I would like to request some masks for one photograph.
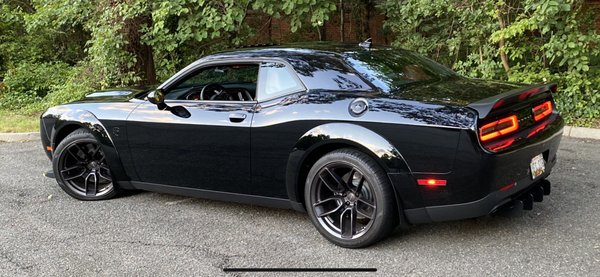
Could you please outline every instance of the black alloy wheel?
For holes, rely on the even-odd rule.
[[[116,195],[117,191],[112,178],[111,172],[107,164],[105,155],[101,146],[92,134],[85,129],[78,129],[66,137],[59,145],[53,155],[53,167],[57,182],[64,191],[73,197],[82,200],[101,200],[108,199]]]
[[[351,149],[344,149],[331,152],[320,159],[315,163],[309,173],[305,190],[305,198],[306,206],[312,221],[321,234],[334,243],[344,247],[354,248],[367,246],[381,239],[389,234],[398,223],[397,209],[393,192],[384,171],[368,156],[361,152]]]

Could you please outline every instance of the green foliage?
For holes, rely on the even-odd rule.
[[[338,0],[134,0],[6,0],[0,3],[0,108],[35,110],[78,99],[88,91],[116,86],[149,85],[165,79],[184,66],[206,54],[246,44],[259,32],[248,24],[247,16],[259,14],[287,20],[293,33],[321,32],[320,27],[336,12]],[[394,35],[394,45],[417,51],[446,65],[463,75],[474,78],[497,79],[528,83],[558,82],[560,88],[555,98],[568,122],[585,125],[600,117],[600,96],[597,85],[600,81],[600,37],[594,29],[589,12],[595,12],[592,8],[583,6],[584,0],[347,0],[345,9],[377,3],[380,11],[386,15],[386,31]],[[297,40],[304,36],[294,33],[288,39]]]
[[[4,87],[0,93],[0,108],[5,109],[19,109],[34,103],[38,103],[52,91],[57,86],[64,83],[71,70],[67,64],[63,63],[43,63],[39,64],[33,63],[23,63],[9,70],[4,77]]]
[[[336,1],[326,0],[290,0],[286,1],[258,0],[253,2],[253,9],[262,11],[270,15],[273,15],[279,18],[282,14],[289,17],[290,17],[291,32],[296,32],[301,27],[305,18],[309,17],[311,25],[315,27],[323,25],[329,18],[330,13],[336,10]]]
[[[560,91],[555,95],[558,104],[568,123],[589,124],[593,118],[600,118],[600,106],[597,83],[600,78],[600,70],[592,70],[598,63],[600,37],[594,28],[592,19],[587,12],[594,12],[590,7],[584,8],[582,0],[415,0],[398,1],[389,0],[381,2],[380,7],[388,17],[385,25],[396,34],[395,45],[414,50],[433,58],[452,68],[461,74],[472,78],[499,79],[523,83],[535,83],[558,82]],[[503,66],[502,54],[506,55],[506,62]]]
[[[288,19],[293,33],[306,23],[315,26],[322,25],[336,8],[335,1],[296,0],[286,1],[262,0],[115,0],[21,0],[1,2],[0,11],[0,81],[4,77],[0,108],[25,108],[29,110],[42,109],[47,106],[77,99],[90,90],[118,86],[153,84],[158,79],[165,79],[187,64],[208,53],[244,44],[256,32],[245,22],[250,10]],[[43,70],[51,70],[53,74],[41,74]],[[68,71],[67,64],[72,67]]]

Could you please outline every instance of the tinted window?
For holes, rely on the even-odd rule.
[[[452,71],[426,58],[404,50],[371,50],[345,53],[344,58],[350,65],[366,79],[383,91],[386,92],[397,90],[408,84],[425,81],[436,80],[456,75]]]
[[[301,56],[293,57],[288,57],[288,60],[304,83],[311,89],[341,90],[354,91],[358,91],[373,90],[373,88],[369,85],[350,67],[338,56],[333,54],[329,55],[325,54],[302,54]]]
[[[251,96],[245,98],[254,98],[256,90],[259,66],[258,64],[230,64],[206,67],[190,73],[171,87],[169,88],[165,97],[167,99],[208,100],[210,99],[199,99],[201,90],[207,85],[212,84],[218,85],[226,90],[224,91],[235,96],[240,92]],[[232,100],[238,100],[234,96]]]
[[[258,90],[260,99],[264,99],[299,91],[303,89],[303,87],[287,68],[286,68],[284,64],[278,63],[262,63],[260,70],[260,80]]]
[[[247,65],[230,65],[210,67],[201,70],[188,76],[184,81],[179,83],[174,89],[178,89],[197,86],[201,86],[214,83],[221,84],[257,83],[258,65]]]

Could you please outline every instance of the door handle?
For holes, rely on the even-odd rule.
[[[246,114],[240,113],[233,113],[229,115],[229,117],[230,121],[234,123],[238,123],[244,121],[245,117],[246,119]]]

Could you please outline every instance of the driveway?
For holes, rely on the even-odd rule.
[[[600,142],[564,138],[559,153],[559,162],[550,178],[553,185],[552,194],[534,205],[534,210],[517,217],[498,216],[452,222],[421,225],[397,232],[390,238],[368,249],[351,250],[336,247],[320,236],[304,213],[146,192],[134,193],[113,200],[100,202],[82,202],[71,198],[61,191],[54,180],[43,177],[42,173],[50,168],[50,163],[43,153],[39,142],[0,144],[0,275],[181,275],[206,276],[226,275],[222,267],[377,267],[377,273],[361,273],[368,276],[405,275],[445,276],[450,275],[541,275],[545,276],[566,275],[599,275],[600,268]],[[277,276],[277,273],[229,273],[238,276]],[[321,273],[298,273],[292,276],[321,276]],[[358,276],[362,274],[331,273],[331,276]]]

